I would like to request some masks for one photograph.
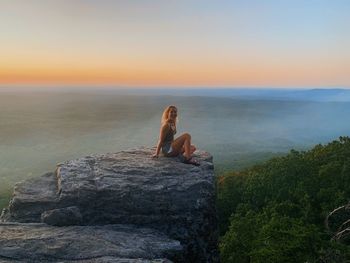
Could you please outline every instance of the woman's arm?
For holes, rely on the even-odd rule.
[[[164,124],[160,129],[160,133],[159,138],[157,145],[156,152],[152,157],[158,157],[159,155],[160,150],[163,144],[163,142],[167,133],[169,130],[169,126],[168,124]]]

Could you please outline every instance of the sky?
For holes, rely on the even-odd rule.
[[[0,85],[105,85],[135,87],[312,87],[350,87],[350,1],[346,0],[232,0],[228,1],[214,0],[113,0],[0,0]]]

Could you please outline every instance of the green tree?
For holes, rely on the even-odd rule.
[[[219,218],[222,236],[220,243],[221,258],[223,262],[331,262],[333,261],[321,261],[332,254],[344,260],[348,259],[349,247],[330,242],[331,235],[324,229],[324,221],[327,214],[335,208],[344,204],[350,200],[350,137],[341,137],[326,145],[317,145],[311,150],[302,152],[291,150],[288,155],[271,159],[263,164],[252,167],[240,172],[227,173],[219,177],[218,184],[218,200]]]

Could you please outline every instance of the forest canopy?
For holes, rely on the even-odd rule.
[[[221,234],[220,251],[222,262],[285,262],[347,262],[350,258],[349,239],[347,235],[350,231],[347,224],[341,224],[350,219],[350,209],[348,205],[350,198],[350,137],[341,137],[326,145],[317,145],[309,151],[300,151],[292,150],[285,156],[274,158],[262,164],[237,172],[231,172],[220,175],[217,182],[218,194],[219,225]],[[341,238],[336,237],[337,232],[343,230]],[[338,212],[328,217],[332,211]]]

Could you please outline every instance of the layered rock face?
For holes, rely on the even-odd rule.
[[[147,258],[156,259],[160,257],[167,257],[177,261],[182,261],[182,247],[179,241],[173,240],[169,238],[165,235],[153,229],[142,228],[138,228],[134,226],[122,225],[88,226],[78,226],[54,227],[43,224],[33,224],[10,223],[6,224],[0,224],[0,259],[16,260],[26,262],[69,262],[73,261],[92,262],[127,262],[138,257],[139,262],[147,262]],[[170,262],[163,259],[157,259],[161,262]],[[108,255],[109,261],[105,260]]]
[[[147,148],[140,148],[131,150],[99,155],[92,155],[58,164],[55,172],[47,173],[40,177],[15,185],[14,195],[7,209],[3,211],[1,218],[3,222],[19,222],[11,224],[0,224],[0,257],[12,258],[10,251],[14,251],[11,236],[14,229],[24,237],[33,236],[49,240],[55,248],[51,254],[43,247],[30,251],[31,242],[24,242],[23,257],[27,252],[32,254],[35,250],[43,260],[84,260],[88,262],[130,262],[116,260],[146,260],[131,262],[148,262],[147,260],[171,260],[175,262],[217,262],[217,227],[215,205],[215,188],[212,158],[207,152],[197,151],[194,156],[201,162],[199,167],[180,162],[179,158],[171,158],[161,157],[157,159],[150,158],[155,149]],[[74,243],[85,239],[79,232],[86,232],[86,237],[91,236],[91,251],[86,244],[86,252],[84,258],[75,256]],[[94,239],[100,240],[105,246],[95,246]],[[71,251],[68,257],[64,257],[67,251]],[[135,238],[141,243],[132,243]],[[16,242],[19,252],[22,247]],[[38,233],[46,233],[47,237]],[[77,236],[75,240],[69,238]],[[125,248],[126,252],[120,252]]]

